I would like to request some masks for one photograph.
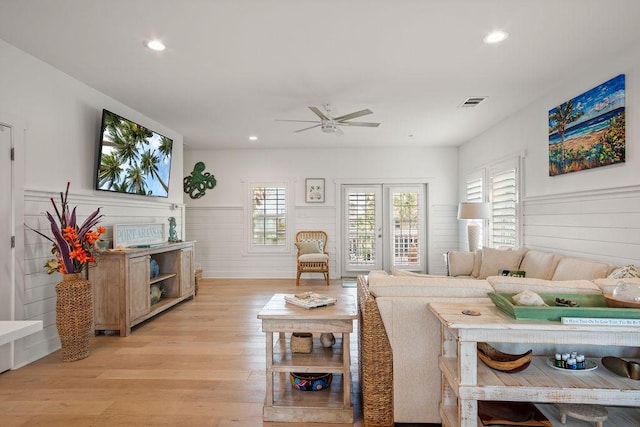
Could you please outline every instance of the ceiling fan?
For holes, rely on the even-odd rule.
[[[324,113],[320,108],[313,106],[307,107],[318,116],[320,120],[276,120],[279,121],[301,122],[308,123],[317,123],[313,125],[293,132],[295,133],[305,131],[313,128],[320,127],[323,132],[328,133],[333,133],[337,135],[342,135],[343,133],[339,126],[350,126],[373,127],[378,127],[381,123],[365,122],[352,122],[348,120],[374,113],[370,109],[365,109],[337,117],[333,117],[331,114],[331,105],[326,103],[323,107],[325,111]]]

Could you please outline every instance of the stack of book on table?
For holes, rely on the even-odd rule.
[[[332,305],[338,302],[336,298],[311,292],[304,292],[306,293],[294,294],[285,294],[285,301],[291,304],[308,309]]]

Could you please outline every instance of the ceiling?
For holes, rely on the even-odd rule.
[[[614,57],[640,40],[640,1],[636,0],[272,0],[50,0],[0,0],[0,35],[2,39],[183,135],[187,149],[232,148],[295,148],[417,146],[455,146],[469,140],[579,72],[582,64]],[[374,113],[353,121],[381,122],[379,128],[343,127],[343,136],[324,133],[319,128],[293,133],[311,124],[275,121],[279,119],[316,120],[308,106],[320,106],[330,103],[336,116],[367,108]],[[491,29],[505,29],[511,37],[499,45],[487,45],[481,40]],[[160,53],[145,48],[144,42],[158,36],[168,48]],[[467,97],[488,97],[476,108],[458,108]],[[257,142],[248,141],[250,134],[259,137]]]

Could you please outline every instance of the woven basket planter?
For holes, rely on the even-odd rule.
[[[88,357],[93,329],[94,312],[93,307],[93,298],[91,284],[88,280],[84,279],[80,273],[63,275],[61,282],[56,285],[56,324],[62,347],[62,362],[69,362],[83,359]]]
[[[290,346],[292,353],[311,353],[313,346],[313,337],[311,333],[293,333],[290,340]]]

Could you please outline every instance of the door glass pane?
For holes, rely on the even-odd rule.
[[[392,192],[392,214],[393,236],[393,266],[415,267],[420,266],[421,255],[420,228],[420,219],[419,194],[416,192]]]
[[[348,197],[348,251],[349,263],[353,265],[373,265],[376,261],[376,229],[375,206],[376,201],[374,192],[349,192]]]

